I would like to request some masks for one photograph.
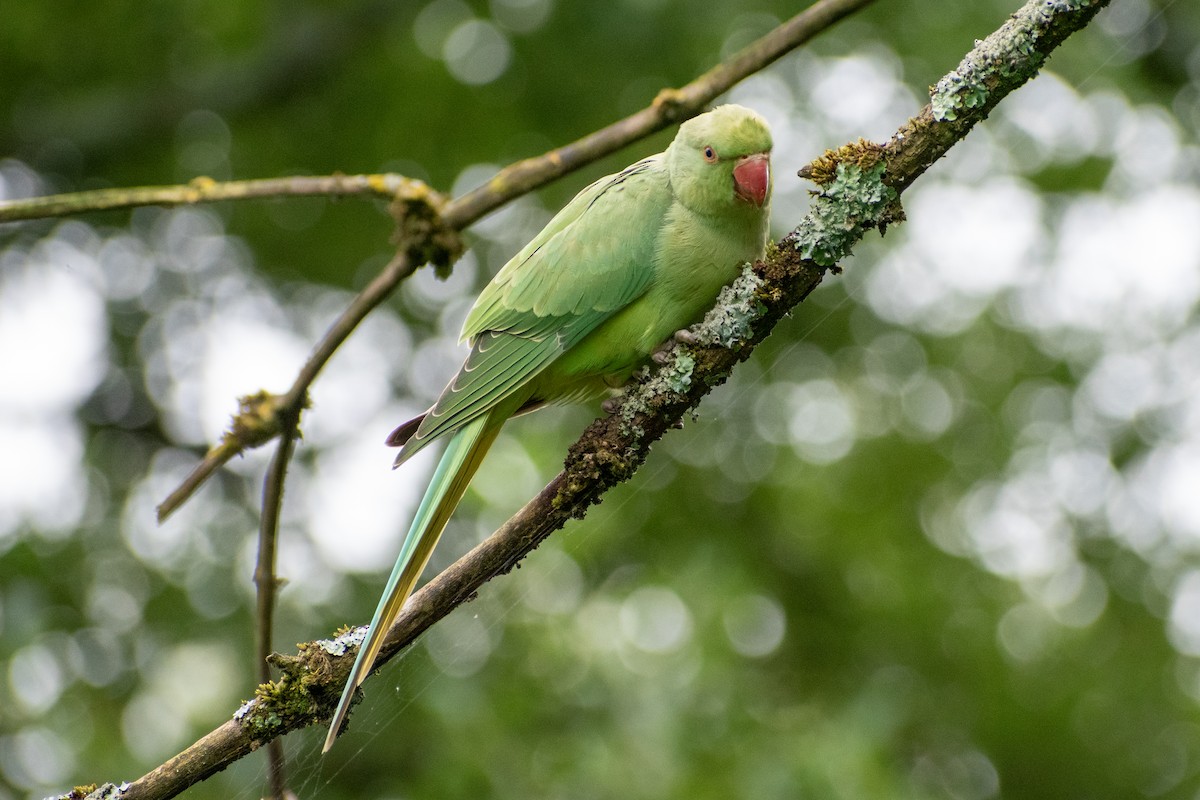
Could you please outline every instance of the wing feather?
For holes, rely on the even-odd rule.
[[[463,366],[399,454],[397,465],[431,442],[469,423],[524,387],[542,370],[612,315],[642,295],[652,283],[657,236],[673,197],[661,156],[653,156],[590,185],[552,219],[545,229],[507,264],[481,294],[464,324],[463,335],[473,346]]]
[[[463,339],[471,339],[487,330],[561,330],[575,341],[613,312],[623,308],[643,293],[651,281],[655,236],[672,199],[669,181],[660,156],[652,156],[589,186],[551,220],[544,230],[508,263],[482,293],[464,324]],[[651,235],[636,235],[634,231],[648,231]],[[586,328],[577,333],[575,328],[582,324]]]
[[[517,337],[509,334],[488,332],[478,339],[462,368],[418,426],[416,432],[405,443],[396,460],[397,466],[433,441],[458,429],[486,413],[495,405],[511,395],[561,352],[553,339],[536,340]]]

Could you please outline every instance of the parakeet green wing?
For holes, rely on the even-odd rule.
[[[658,155],[637,163],[586,188],[548,224],[546,228],[501,270],[480,296],[464,323],[463,338],[472,341],[472,349],[463,366],[395,460],[398,466],[429,443],[465,425],[526,386],[541,371],[599,325],[642,295],[652,282],[655,237],[627,235],[632,230],[657,231],[672,199],[669,181]]]

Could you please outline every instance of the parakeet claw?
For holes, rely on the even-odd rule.
[[[671,352],[677,344],[693,345],[699,343],[699,338],[688,329],[681,329],[674,332],[671,337],[660,345],[651,355],[651,359],[655,364],[662,365],[667,364]]]
[[[601,402],[601,407],[604,412],[609,415],[613,415],[619,410],[620,398],[618,397],[610,397]]]

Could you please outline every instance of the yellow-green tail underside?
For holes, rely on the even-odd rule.
[[[334,716],[322,752],[330,749],[346,716],[355,691],[371,670],[387,633],[424,569],[445,527],[507,416],[485,413],[463,427],[452,436],[431,480],[407,535],[383,595],[376,609],[367,635],[361,647]]]

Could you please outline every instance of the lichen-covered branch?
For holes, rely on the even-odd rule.
[[[1031,0],[1015,13],[1002,27],[975,46],[962,60],[956,69],[939,80],[931,92],[931,102],[895,134],[888,145],[886,183],[901,192],[987,115],[1010,92],[1035,76],[1049,54],[1069,36],[1092,19],[1110,0]]]
[[[570,518],[579,517],[611,487],[635,474],[655,441],[686,414],[770,333],[779,320],[804,299],[867,232],[900,221],[898,195],[1005,96],[1035,74],[1037,65],[1070,34],[1083,28],[1109,0],[1030,0],[1003,28],[978,46],[992,56],[970,55],[963,63],[986,64],[975,75],[988,94],[982,103],[966,104],[950,118],[937,116],[930,105],[906,123],[886,146],[860,142],[827,153],[801,172],[819,181],[820,189],[809,214],[758,263],[747,266],[693,333],[695,341],[676,346],[661,369],[625,393],[615,413],[592,423],[569,451],[562,471],[503,526],[415,594],[389,632],[377,662],[383,664],[455,608],[473,598],[484,582],[507,572]],[[283,677],[262,687],[230,720],[151,773],[119,790],[110,784],[100,790],[125,798],[169,798],[273,739],[301,727],[328,721],[364,633],[362,628],[345,631],[335,639],[303,643],[295,655],[271,657]]]

